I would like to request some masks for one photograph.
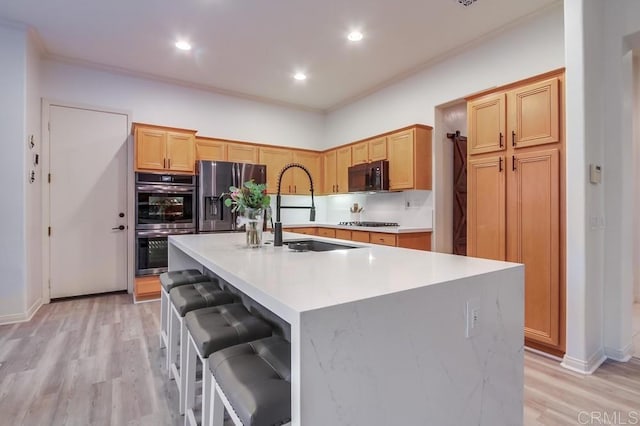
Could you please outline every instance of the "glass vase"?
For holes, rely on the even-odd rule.
[[[245,219],[246,241],[247,247],[252,248],[258,248],[262,245],[262,241],[264,220],[264,209],[260,208],[245,208],[243,215]]]

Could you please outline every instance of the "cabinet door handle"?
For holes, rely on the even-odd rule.
[[[503,168],[502,170],[502,164],[503,158],[501,157],[499,157],[499,172],[502,172]]]
[[[163,161],[163,168],[167,169],[165,168],[167,168],[166,163],[166,158],[164,158]]]
[[[336,184],[336,192],[339,192],[339,184]]]
[[[515,147],[516,145],[515,139],[516,135],[516,133],[514,129],[512,132],[512,146]]]
[[[332,185],[332,192],[336,193],[334,192],[336,192],[335,185],[336,184]]]
[[[502,148],[504,147],[503,138],[503,134],[501,131],[499,134],[499,147]]]
[[[170,157],[167,161],[168,165],[167,169],[168,167],[170,169],[171,168]]]
[[[512,171],[516,171],[516,161],[515,156],[512,156]]]
[[[297,193],[297,187],[298,186],[294,185],[294,193]]]

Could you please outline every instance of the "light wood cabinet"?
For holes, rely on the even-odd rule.
[[[506,198],[506,191],[505,162],[504,156],[485,156],[485,157],[469,159],[467,167],[467,177],[468,181],[467,192],[468,213],[467,252],[468,256],[499,260],[505,260],[506,252],[506,212],[505,208]]]
[[[546,149],[515,154],[512,158],[513,164],[508,173],[507,236],[507,261],[525,263],[525,337],[554,346],[559,345],[560,303],[560,165],[558,149]]]
[[[301,164],[307,168],[311,175],[314,185],[314,193],[319,194],[323,192],[322,183],[323,185],[322,166],[322,158],[320,153],[308,151],[301,151],[293,150],[293,162]],[[310,186],[309,179],[305,172],[297,168],[295,168],[290,171],[293,172],[293,193],[298,195],[303,194],[310,194]]]
[[[140,276],[135,278],[134,289],[134,294],[137,301],[142,300],[149,300],[159,298],[161,290],[161,285],[159,275],[152,275],[148,276]]]
[[[352,165],[362,164],[387,159],[387,136],[382,136],[355,144],[351,146]]]
[[[235,143],[227,143],[227,161],[234,162],[244,163],[259,164],[259,151],[258,147],[254,145]]]
[[[336,238],[336,230],[331,228],[318,228],[317,233],[317,235],[323,237]]]
[[[351,240],[352,238],[352,231],[348,230],[340,229],[335,229],[335,238],[340,239],[347,240]]]
[[[469,132],[467,204],[467,249],[470,256],[517,262],[525,264],[525,340],[528,345],[558,355],[564,353],[564,295],[565,291],[564,272],[564,201],[561,195],[564,187],[563,156],[564,148],[562,86],[565,78],[562,73],[554,72],[500,89],[495,92],[469,101],[468,108]],[[501,131],[502,101],[506,101],[505,122],[506,137],[501,146],[496,141],[496,132]]]
[[[427,127],[417,126],[387,136],[387,151],[389,163],[389,190],[418,189],[431,190],[431,172],[432,168],[431,159],[431,129]]]
[[[227,144],[225,141],[206,138],[196,138],[196,160],[209,161],[227,161]]]
[[[559,142],[560,138],[559,113],[560,104],[558,88],[558,78],[554,78],[534,83],[509,91],[507,95],[509,135],[512,147],[519,148]]]
[[[391,246],[397,246],[396,236],[395,234],[381,233],[374,232],[370,232],[370,242],[374,244],[384,245]]]
[[[359,143],[352,146],[351,149],[352,161],[351,165],[362,164],[369,162],[369,156],[368,152],[369,152],[368,148],[369,146],[367,141]]]
[[[135,143],[135,165],[136,171],[168,171],[180,173],[194,173],[195,159],[195,131],[177,129],[134,123],[133,128]]]
[[[467,107],[468,133],[467,140],[468,154],[472,155],[490,152],[500,151],[505,149],[506,128],[506,97],[505,93],[499,93],[495,94],[490,94],[468,102]]]
[[[387,137],[378,137],[368,141],[368,147],[369,161],[376,161],[383,160],[387,159]]]
[[[317,233],[317,228],[315,227],[298,227],[294,228],[285,228],[284,231],[287,232],[291,232],[309,235],[316,235]]]
[[[351,164],[351,147],[349,146],[344,147],[329,151],[324,153],[324,193],[330,194],[343,193],[348,193],[348,169]]]
[[[364,231],[351,231],[350,239],[353,241],[360,242],[369,243],[370,241],[370,232]]]
[[[266,147],[261,147],[259,150],[259,163],[267,166],[267,191],[273,194],[277,193],[278,187],[278,176],[282,169],[288,164],[292,162],[292,154],[291,150],[278,148]],[[280,187],[281,189],[281,194],[293,194],[293,175],[292,171],[288,171],[283,175]]]

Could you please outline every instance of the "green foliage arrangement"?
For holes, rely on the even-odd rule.
[[[240,189],[234,186],[229,187],[230,192],[229,197],[225,199],[225,205],[229,207],[233,206],[231,211],[235,212],[244,213],[247,208],[255,209],[260,208],[268,208],[270,205],[270,197],[266,192],[266,184],[257,184],[252,180],[244,183]]]

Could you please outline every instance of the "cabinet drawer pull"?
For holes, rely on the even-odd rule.
[[[499,134],[499,147],[502,148],[504,147],[503,140],[503,134],[501,131]]]

